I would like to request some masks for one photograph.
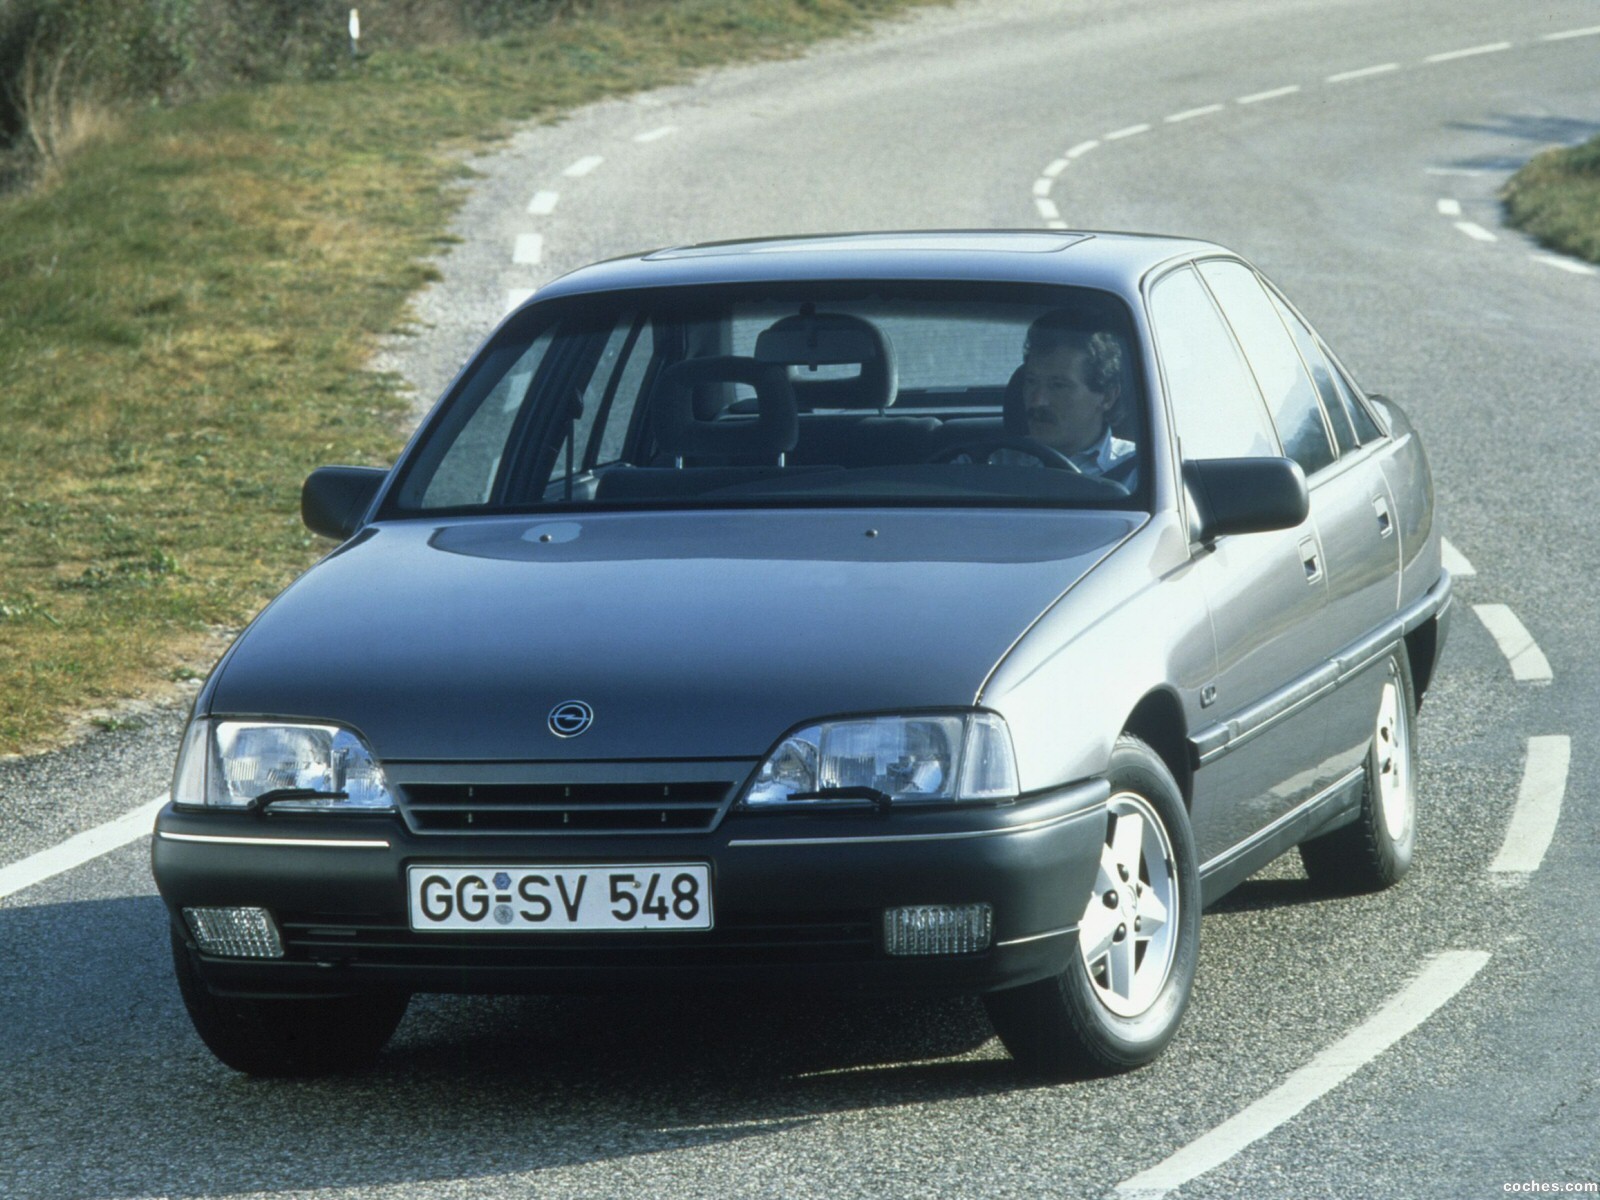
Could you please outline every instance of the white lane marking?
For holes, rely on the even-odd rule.
[[[1509,663],[1514,679],[1524,682],[1551,682],[1553,675],[1548,660],[1536,644],[1532,636],[1508,606],[1501,604],[1481,604],[1473,606],[1475,612],[1493,638]]]
[[[1542,35],[1541,40],[1548,41],[1557,41],[1590,36],[1600,35],[1600,26],[1593,26],[1544,35]]]
[[[1091,139],[1075,145],[1066,151],[1065,155],[1069,160],[1078,158],[1098,147],[1101,142],[1097,139]]]
[[[1070,227],[1064,220],[1057,219],[1053,219],[1047,222],[1047,227],[1053,230],[1064,230]]]
[[[1467,221],[1456,221],[1455,226],[1458,230],[1472,238],[1481,242],[1494,242],[1498,240],[1496,235],[1475,222]]]
[[[1459,201],[1454,199],[1439,199],[1437,203],[1438,212],[1443,215],[1451,217],[1460,217],[1463,212]]]
[[[1594,267],[1584,263],[1549,255],[1531,255],[1532,260],[1539,263],[1575,274],[1586,275],[1594,275],[1598,272]]]
[[[586,156],[569,165],[562,173],[566,176],[575,178],[587,175],[603,163],[604,159],[600,156]]]
[[[163,795],[111,821],[78,834],[55,846],[0,869],[0,898],[4,898],[137,840],[150,834],[156,816],[169,797]]]
[[[1051,200],[1036,196],[1035,203],[1041,217],[1047,220],[1058,219],[1060,215],[1057,207]]]
[[[1046,177],[1035,180],[1033,187],[1033,196],[1038,197],[1047,196],[1053,186],[1053,182],[1051,178]]]
[[[1491,53],[1509,50],[1512,44],[1508,42],[1499,42],[1426,56],[1423,61],[1429,63],[1441,63]]]
[[[1253,104],[1297,93],[1301,90],[1300,85],[1290,85],[1288,86],[1248,95],[1237,98],[1236,103],[1243,105]]]
[[[1391,62],[1338,73],[1326,77],[1325,83],[1340,83],[1387,73],[1400,70],[1400,63]]]
[[[1415,979],[1364,1022],[1288,1077],[1280,1086],[1162,1162],[1116,1185],[1115,1195],[1129,1199],[1154,1200],[1217,1167],[1290,1120],[1423,1023],[1468,984],[1491,958],[1484,951],[1451,951],[1436,956]]]
[[[1043,175],[1048,178],[1053,179],[1059,176],[1069,164],[1067,159],[1061,158],[1052,161],[1043,171]]]
[[[1163,119],[1167,123],[1179,123],[1223,111],[1225,106],[1221,104],[1211,104],[1178,112],[1167,116]]]
[[[1495,873],[1531,873],[1539,868],[1554,836],[1563,802],[1571,756],[1571,739],[1566,736],[1538,736],[1529,738],[1524,771],[1515,808],[1501,848],[1488,870]]]
[[[513,255],[513,262],[517,264],[531,265],[540,263],[542,259],[543,241],[542,235],[537,233],[526,233],[517,235]]]
[[[537,289],[529,288],[519,288],[506,291],[505,306],[502,313],[509,313],[534,295]]]
[[[633,140],[638,143],[650,143],[669,136],[677,131],[678,127],[674,125],[667,125],[634,135]]]
[[[559,201],[559,193],[552,191],[539,191],[531,198],[526,211],[532,215],[548,215],[554,211]]]
[[[1149,131],[1152,127],[1147,123],[1141,123],[1104,134],[1102,140],[1109,141],[1118,140],[1138,135]]]
[[[1476,576],[1476,571],[1468,559],[1447,539],[1441,539],[1442,564],[1454,578],[1466,578]]]

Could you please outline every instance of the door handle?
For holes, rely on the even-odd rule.
[[[1381,537],[1389,537],[1393,531],[1393,522],[1388,502],[1385,497],[1380,496],[1373,499],[1372,504],[1376,516]]]
[[[1299,543],[1300,554],[1305,571],[1305,577],[1308,584],[1316,582],[1322,578],[1322,573],[1317,544],[1314,538],[1306,538]]]

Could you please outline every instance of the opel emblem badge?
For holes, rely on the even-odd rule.
[[[590,705],[583,701],[571,700],[557,705],[548,715],[548,727],[555,736],[562,738],[571,738],[582,734],[590,727],[594,718],[594,711]]]

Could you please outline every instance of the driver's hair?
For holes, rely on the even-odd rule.
[[[1098,392],[1120,391],[1124,359],[1122,341],[1116,334],[1086,323],[1082,315],[1058,308],[1046,313],[1034,320],[1027,333],[1023,352],[1025,360],[1035,354],[1049,354],[1064,347],[1081,350],[1087,354],[1087,383]]]

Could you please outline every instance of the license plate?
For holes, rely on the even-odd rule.
[[[562,866],[537,865],[467,867],[413,866],[408,869],[410,927],[414,932],[519,932],[705,930],[714,926],[708,864],[652,864],[648,865]]]

